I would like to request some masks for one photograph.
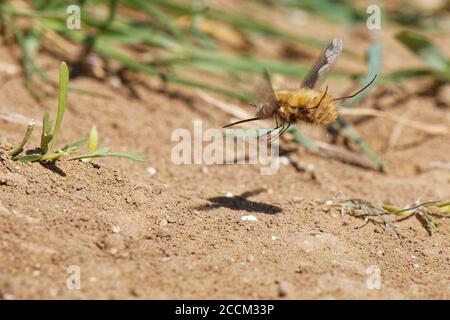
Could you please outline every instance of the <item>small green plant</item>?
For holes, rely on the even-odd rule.
[[[35,125],[34,121],[30,122],[24,137],[19,145],[9,153],[13,160],[21,162],[31,162],[35,161],[44,162],[51,162],[63,157],[68,157],[68,160],[75,160],[82,159],[89,162],[89,159],[99,157],[119,157],[126,158],[137,161],[146,161],[146,159],[136,154],[121,151],[117,152],[110,151],[108,147],[98,148],[98,134],[95,125],[91,130],[88,138],[80,140],[74,143],[69,144],[59,149],[56,148],[57,141],[67,104],[69,74],[67,64],[62,62],[60,68],[58,99],[58,107],[55,125],[54,126],[48,112],[45,112],[43,119],[43,124],[40,147],[32,152],[22,155],[24,148],[32,133]],[[81,154],[77,154],[80,148],[87,144],[87,153]]]
[[[442,83],[450,82],[450,58],[445,56],[445,54],[425,35],[411,31],[400,31],[395,36],[398,41],[399,41],[419,58],[423,61],[427,68],[413,69],[408,69],[399,71],[395,71],[385,77],[388,80],[399,80],[405,78],[416,77],[431,76],[436,80]]]

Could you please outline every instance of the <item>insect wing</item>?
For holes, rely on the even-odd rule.
[[[262,101],[258,106],[258,109],[256,115],[260,118],[268,118],[272,116],[274,111],[278,108],[278,104],[269,74],[267,70],[268,69],[264,69],[264,81],[265,85],[264,92],[264,97]]]
[[[323,79],[326,74],[332,69],[335,63],[337,58],[343,50],[343,43],[341,39],[337,38],[333,38],[329,45],[324,49],[319,58],[314,65],[306,77],[301,84],[301,88],[314,88],[318,83],[318,79]]]

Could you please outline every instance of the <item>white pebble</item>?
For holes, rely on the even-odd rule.
[[[273,240],[277,240],[278,238],[274,235],[272,235],[271,239]]]
[[[3,295],[3,299],[6,300],[14,300],[15,298],[15,296],[13,294],[9,293],[4,293]]]
[[[113,226],[112,227],[112,232],[115,233],[120,233],[120,229],[121,230],[119,226],[115,225]]]
[[[50,296],[52,297],[56,297],[58,293],[58,289],[52,288],[50,288],[49,291],[48,290]]]
[[[41,272],[39,270],[35,270],[32,272],[32,276],[35,277],[36,277],[40,276]]]
[[[148,167],[147,169],[146,167],[146,171],[151,175],[155,175],[157,171],[156,170],[156,169],[152,167]]]
[[[289,158],[285,156],[282,156],[279,158],[279,162],[283,165],[288,165],[290,164],[290,160]]]
[[[253,215],[245,215],[247,216],[242,216],[241,219],[241,221],[257,221],[257,218]]]
[[[230,192],[228,192],[224,195],[228,198],[232,198],[233,196],[234,195]]]
[[[311,172],[315,170],[315,165],[312,163],[310,163],[306,165],[305,169],[307,172]]]
[[[325,203],[325,205],[332,205],[334,203],[333,200],[326,200]]]

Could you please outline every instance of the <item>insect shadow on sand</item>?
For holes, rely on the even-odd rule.
[[[264,189],[256,189],[258,190],[244,192],[240,195],[231,197],[222,196],[214,197],[207,199],[210,203],[194,208],[197,210],[204,211],[211,210],[222,207],[234,210],[244,210],[250,212],[256,212],[268,214],[276,214],[282,212],[282,210],[280,207],[260,202],[248,200],[249,197],[254,196],[266,190]]]

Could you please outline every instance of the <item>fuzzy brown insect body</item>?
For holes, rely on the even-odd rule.
[[[298,121],[302,121],[316,125],[325,125],[331,123],[336,120],[338,113],[335,103],[332,98],[324,92],[320,90],[306,88],[302,88],[298,90],[285,90],[275,91],[275,97],[280,107],[275,111],[281,122],[292,124]]]
[[[299,89],[295,90],[274,90],[270,78],[268,71],[264,70],[265,81],[267,85],[265,97],[260,104],[250,104],[257,109],[255,117],[238,121],[224,126],[225,128],[246,122],[265,119],[274,118],[276,123],[276,127],[268,131],[267,135],[273,131],[280,129],[278,136],[282,134],[288,129],[290,125],[299,121],[309,123],[315,125],[326,125],[331,123],[337,119],[338,113],[335,102],[341,100],[352,98],[367,88],[375,80],[376,76],[364,87],[354,94],[344,97],[334,99],[327,94],[327,89],[323,91],[315,88],[334,65],[343,48],[342,40],[338,38],[333,38],[329,45],[324,49],[321,55],[303,81]]]

